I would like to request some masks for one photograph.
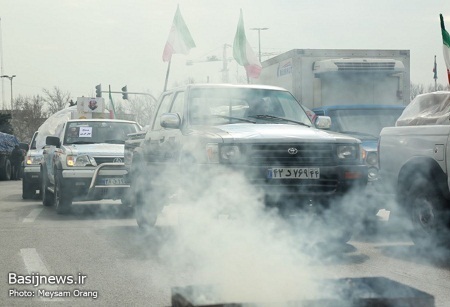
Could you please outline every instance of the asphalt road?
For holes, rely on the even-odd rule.
[[[234,279],[235,284],[245,284],[249,289],[265,279],[265,272],[270,272],[272,282],[281,271],[286,278],[275,282],[294,289],[304,288],[307,278],[329,278],[384,277],[434,296],[436,306],[450,306],[450,256],[446,251],[430,256],[418,251],[410,240],[388,223],[380,223],[379,232],[374,235],[355,234],[350,243],[337,246],[329,245],[312,260],[299,260],[301,269],[292,274],[304,273],[305,280],[294,280],[288,276],[290,271],[284,269],[283,260],[268,261],[269,257],[264,257],[265,262],[259,261],[259,253],[249,256],[239,252],[254,243],[248,241],[241,245],[232,244],[226,252],[207,246],[227,245],[227,239],[217,237],[213,240],[203,239],[199,242],[192,239],[214,231],[214,227],[197,229],[184,237],[177,234],[177,229],[190,221],[181,221],[179,211],[168,208],[159,216],[157,229],[150,233],[139,230],[131,211],[122,207],[118,201],[105,201],[74,204],[72,212],[67,215],[58,215],[52,207],[44,207],[39,199],[21,200],[21,181],[0,182],[0,306],[34,306],[61,305],[82,306],[94,304],[104,306],[170,306],[171,287],[188,285],[221,280],[210,276],[222,276]],[[32,285],[42,276],[49,278],[73,276],[75,285],[69,283]],[[258,269],[258,276],[246,276],[247,269],[237,265],[227,266],[236,259],[242,259]],[[298,264],[285,262],[286,268],[296,268]],[[207,266],[215,269],[213,273],[204,271]],[[265,242],[264,247],[271,246],[271,242]],[[216,266],[211,263],[220,258]],[[61,297],[49,297],[52,293]],[[239,272],[235,273],[232,268],[238,268]],[[219,220],[218,224],[228,222]],[[270,248],[263,252],[269,254]],[[315,249],[310,249],[312,256]],[[193,260],[200,260],[200,265]]]

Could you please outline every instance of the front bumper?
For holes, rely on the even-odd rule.
[[[23,168],[23,178],[30,184],[34,184],[32,185],[39,186],[40,184],[40,166],[38,165],[25,165]]]
[[[131,186],[125,183],[124,178],[127,173],[123,163],[103,163],[94,168],[86,169],[68,169],[62,170],[62,177],[64,178],[65,186],[69,186],[73,197],[88,200],[113,199],[122,198]]]

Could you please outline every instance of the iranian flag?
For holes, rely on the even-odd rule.
[[[191,35],[187,27],[181,14],[178,5],[177,8],[167,42],[166,43],[162,57],[164,62],[167,62],[171,60],[172,54],[188,54],[191,48],[195,47],[195,44]]]
[[[447,68],[447,72],[449,84],[450,84],[450,36],[448,32],[446,31],[442,14],[440,14],[440,19],[441,29],[443,41],[443,54],[445,62]]]
[[[252,49],[246,38],[243,19],[242,9],[241,8],[239,22],[238,24],[233,46],[233,56],[237,63],[245,67],[246,72],[248,77],[254,78],[258,78],[260,74],[262,68],[261,64]]]

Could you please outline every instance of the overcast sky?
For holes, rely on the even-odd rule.
[[[129,91],[149,92],[156,96],[160,94],[164,86],[167,63],[162,61],[162,54],[176,9],[177,3],[196,44],[188,56],[174,54],[169,79],[169,87],[177,83],[184,83],[188,76],[192,76],[196,82],[220,82],[222,62],[205,63],[206,58],[214,55],[222,59],[224,43],[232,45],[241,7],[243,12],[247,38],[256,53],[258,52],[258,32],[249,30],[253,27],[266,27],[270,29],[261,32],[262,59],[293,49],[405,49],[411,51],[411,82],[427,85],[434,84],[432,68],[436,54],[438,69],[438,83],[447,84],[442,48],[439,14],[443,13],[446,26],[450,31],[450,1],[438,0],[308,0],[176,0],[0,0],[3,75],[18,75],[13,80],[13,95],[42,95],[42,88],[51,89],[56,86],[70,93],[75,98],[81,96],[95,96],[95,85],[102,83],[102,89],[107,90],[110,84],[113,91],[119,91],[126,84]],[[240,74],[244,76],[244,70],[232,60],[229,65],[231,82]],[[10,94],[10,80],[2,78],[3,97],[9,104]],[[232,50],[227,48],[228,56],[232,57]],[[186,65],[187,60],[193,61],[193,65]]]

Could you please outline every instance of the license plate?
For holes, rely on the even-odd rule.
[[[101,181],[103,185],[124,185],[125,183],[125,182],[124,178],[105,178],[101,180]]]
[[[320,179],[320,168],[304,168],[300,167],[298,168],[276,168],[268,169],[267,174],[267,178],[272,179]]]

